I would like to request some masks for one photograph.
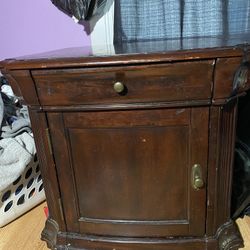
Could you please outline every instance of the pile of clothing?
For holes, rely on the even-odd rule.
[[[36,150],[32,132],[28,112],[27,107],[20,104],[18,98],[14,95],[12,90],[5,77],[0,74],[0,122],[1,126],[0,133],[0,192],[10,185],[13,182],[22,174],[25,168],[29,163],[36,152]]]

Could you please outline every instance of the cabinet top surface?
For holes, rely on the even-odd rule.
[[[243,53],[243,48],[249,48],[250,44],[250,33],[248,34],[226,37],[212,37],[192,38],[169,40],[148,41],[140,42],[134,42],[123,44],[118,44],[106,46],[96,46],[95,48],[87,47],[83,47],[69,48],[38,54],[5,60],[0,63],[0,68],[3,67],[9,69],[34,69],[72,67],[120,65],[146,63],[161,62],[166,62],[196,59],[206,59],[220,57],[226,57],[241,56]]]

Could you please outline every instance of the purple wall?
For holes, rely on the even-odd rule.
[[[0,60],[7,58],[20,56],[52,50],[70,47],[76,47],[90,45],[90,39],[85,32],[83,26],[77,24],[69,17],[60,11],[52,4],[50,0],[0,0]]]

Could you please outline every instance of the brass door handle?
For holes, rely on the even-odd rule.
[[[198,190],[204,187],[204,183],[202,175],[202,170],[200,165],[199,164],[195,164],[192,168],[192,177],[191,175],[192,180],[191,180],[193,188],[196,190]]]
[[[115,84],[114,82],[113,89],[116,91],[114,92],[121,93],[125,90],[125,85],[124,84],[120,82],[116,82]]]

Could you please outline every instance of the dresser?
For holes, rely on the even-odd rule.
[[[247,37],[228,40],[216,39],[188,39],[175,44],[165,41],[145,42],[115,45],[115,52],[105,53],[91,53],[90,48],[73,48],[38,55],[6,60],[0,63],[1,71],[9,80],[15,92],[28,105],[49,209],[49,216],[41,236],[51,249],[120,250],[226,250],[237,249],[243,246],[243,241],[235,223],[231,218],[230,208],[236,122],[237,118],[237,101],[240,96],[244,96],[250,85],[247,60],[249,47],[245,41]]]

